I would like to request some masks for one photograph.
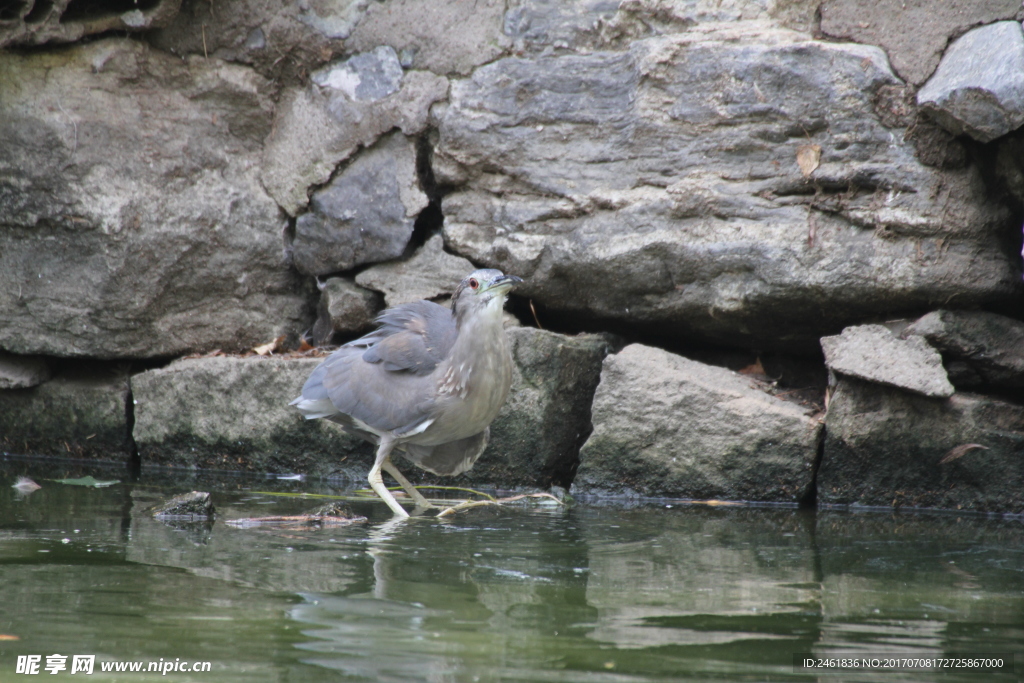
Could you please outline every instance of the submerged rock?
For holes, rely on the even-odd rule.
[[[914,336],[903,339],[898,338],[887,328],[881,325],[861,325],[844,329],[841,335],[823,337],[820,342],[825,355],[826,365],[835,372],[870,381],[881,383],[933,397],[947,397],[953,395],[954,389],[948,378],[939,353],[922,338]]]
[[[820,503],[948,508],[1021,513],[1024,508],[1024,406],[976,394],[958,392],[949,398],[931,398],[894,388],[840,376],[828,408],[824,451],[817,479],[818,499]],[[982,448],[962,448],[973,444]]]
[[[159,519],[190,521],[213,520],[215,510],[208,492],[193,491],[188,493],[179,494],[156,506],[151,509],[152,516]]]
[[[956,135],[965,133],[982,142],[988,142],[1019,128],[1024,122],[1024,31],[1019,21],[1004,21],[974,29],[957,39],[948,49],[935,73],[918,93],[918,104],[950,132]]]
[[[605,359],[593,406],[593,432],[581,449],[579,467],[572,491],[582,493],[635,493],[682,498],[797,502],[810,492],[822,426],[805,408],[765,393],[756,381],[723,368],[706,365],[659,349],[635,344]]]

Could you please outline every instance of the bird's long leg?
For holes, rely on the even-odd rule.
[[[377,451],[375,462],[369,473],[368,478],[371,487],[396,515],[400,517],[408,517],[409,515],[397,502],[389,490],[384,486],[381,473],[382,466],[390,466],[389,458],[391,450],[395,447],[395,439],[386,435],[381,437],[380,444]]]
[[[409,495],[418,508],[431,508],[435,507],[406,479],[393,463],[388,455],[382,464],[383,470],[389,473]]]

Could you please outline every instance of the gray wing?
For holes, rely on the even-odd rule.
[[[417,375],[429,375],[449,353],[457,335],[456,324],[450,309],[430,301],[418,301],[389,309],[378,317],[379,329],[350,344],[365,347],[363,359],[370,363],[382,363],[385,370],[392,371],[407,371]]]
[[[301,396],[291,402],[309,419],[323,417],[339,423],[360,436],[373,442],[373,436],[384,432],[411,433],[431,419],[434,405],[433,384],[428,375],[449,352],[456,336],[456,328],[449,309],[434,303],[422,301],[390,309],[380,316],[381,328],[340,348],[315,369],[303,387]]]
[[[463,439],[435,446],[425,446],[409,443],[402,444],[401,448],[405,451],[406,458],[418,466],[437,475],[448,476],[453,476],[471,469],[486,447],[489,440],[489,427],[481,432]]]

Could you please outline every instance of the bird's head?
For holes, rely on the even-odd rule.
[[[524,280],[516,276],[506,275],[495,269],[479,269],[470,274],[459,283],[453,295],[452,302],[453,314],[460,323],[469,317],[485,312],[499,317],[509,291]]]

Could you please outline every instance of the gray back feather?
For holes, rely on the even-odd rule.
[[[394,431],[400,433],[411,431],[434,415],[433,381],[428,377],[450,352],[457,335],[456,325],[450,309],[428,301],[420,301],[388,309],[377,320],[382,324],[377,330],[338,349],[314,370],[303,387],[301,399],[316,400],[328,398],[338,411],[338,415],[328,418],[343,425],[357,435],[367,438],[367,432],[359,423],[379,433]]]

